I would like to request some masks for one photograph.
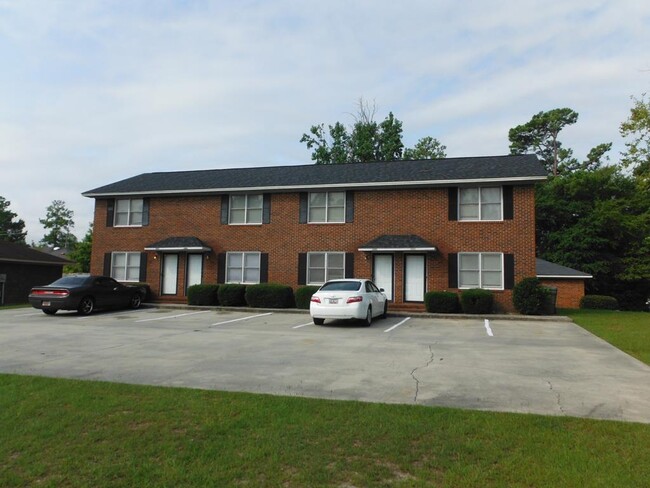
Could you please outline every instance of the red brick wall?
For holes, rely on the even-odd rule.
[[[371,277],[372,258],[356,250],[362,245],[383,234],[415,234],[432,243],[440,251],[427,257],[427,291],[448,289],[447,253],[470,252],[501,252],[515,254],[515,282],[535,274],[535,227],[534,190],[532,186],[514,187],[514,219],[497,222],[465,222],[448,220],[448,188],[355,191],[354,223],[338,224],[299,224],[299,193],[275,193],[271,199],[271,223],[260,225],[224,225],[220,223],[221,195],[188,197],[156,197],[150,199],[150,225],[144,227],[120,228],[106,226],[106,200],[97,199],[95,209],[94,238],[91,272],[102,273],[104,253],[114,251],[142,251],[145,246],[171,236],[196,236],[213,249],[204,263],[203,283],[217,283],[217,253],[228,251],[258,251],[269,254],[269,281],[297,286],[298,253],[314,251],[342,251],[355,253],[355,276]],[[150,251],[147,262],[147,280],[156,296],[160,289],[160,258]],[[395,258],[395,302],[402,302],[402,255],[398,253]],[[512,310],[511,290],[495,291],[496,300],[502,310]],[[179,266],[181,274],[185,267],[185,257],[181,254]],[[179,274],[181,292],[184,281]]]
[[[548,286],[557,288],[557,297],[556,306],[559,308],[579,308],[580,300],[585,294],[585,279],[554,279],[544,278],[540,280],[544,286]]]

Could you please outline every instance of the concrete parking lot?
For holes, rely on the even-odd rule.
[[[249,311],[179,310],[149,308],[136,311],[102,312],[87,317],[63,312],[48,317],[35,309],[0,310],[0,372],[134,383],[377,402],[432,405],[488,410],[574,416],[650,423],[650,368],[570,322],[556,321],[453,319],[399,316],[375,321],[370,328],[344,322],[314,326],[307,314]]]

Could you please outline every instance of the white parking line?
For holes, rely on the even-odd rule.
[[[211,325],[214,326],[226,324],[245,320],[258,317],[267,316],[272,314],[272,312],[268,313],[266,313],[254,315],[226,321],[215,323]]]
[[[385,332],[389,332],[393,330],[403,324],[407,321],[412,317],[408,317],[403,320],[389,328],[383,331]]]
[[[94,313],[89,315],[82,316],[77,318],[77,320],[83,320],[91,318],[106,316],[112,316],[130,313],[143,313],[146,309],[128,309],[130,310],[118,311],[107,311],[106,313],[99,315]]]
[[[485,319],[484,324],[485,328],[487,332],[488,336],[493,336],[493,333],[488,319]]]
[[[211,311],[197,311],[199,312],[194,312],[175,315],[171,316],[159,317],[154,318],[137,320],[136,323],[143,322],[154,321],[170,319],[198,314],[207,313]]]
[[[294,329],[296,329],[311,325],[313,325],[313,322],[309,322],[307,323],[291,327]]]

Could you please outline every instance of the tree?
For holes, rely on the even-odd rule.
[[[7,241],[25,244],[26,231],[24,231],[25,224],[22,219],[14,220],[18,215],[9,209],[11,202],[0,196],[0,241]]]
[[[404,150],[403,156],[405,160],[428,159],[441,159],[446,157],[446,146],[442,145],[438,140],[429,136],[427,136],[420,139],[413,148],[408,148]]]
[[[633,174],[641,180],[643,189],[650,189],[650,100],[647,100],[644,93],[640,99],[631,96],[633,103],[629,117],[619,126],[619,131],[622,136],[631,140],[625,143],[627,151],[623,153],[622,163],[625,167],[629,167],[633,168]]]
[[[76,237],[71,233],[74,226],[73,216],[74,212],[66,207],[65,202],[60,200],[54,200],[51,205],[47,207],[47,211],[45,219],[39,219],[39,221],[45,228],[50,230],[43,238],[41,243],[50,246],[70,249],[77,241]]]
[[[75,244],[73,250],[68,254],[67,258],[75,262],[74,264],[65,267],[65,271],[71,273],[88,273],[90,270],[90,265],[93,236],[93,225],[91,222],[89,228],[83,239]]]

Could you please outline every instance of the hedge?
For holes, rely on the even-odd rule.
[[[524,279],[514,287],[512,300],[515,308],[519,313],[526,315],[540,315],[546,313],[548,308],[546,301],[550,294],[549,290],[541,285],[540,279],[533,277]]]
[[[453,292],[437,291],[426,292],[424,296],[425,307],[428,313],[457,313],[459,310],[459,299],[457,294]]]
[[[594,309],[619,310],[619,304],[616,298],[611,296],[599,295],[586,295],[581,298],[580,303],[580,309]]]
[[[191,305],[197,305],[214,306],[219,305],[218,294],[219,285],[211,284],[196,284],[198,285],[193,285],[188,288],[187,296],[188,304]]]
[[[297,288],[295,295],[295,299],[296,307],[300,309],[310,309],[310,301],[312,296],[319,288],[319,286],[307,285]]]
[[[292,288],[290,286],[270,283],[264,283],[262,284],[250,285],[246,287],[245,296],[245,301],[249,306],[259,308],[290,308],[294,307],[294,297]]]
[[[218,293],[218,300],[220,305],[225,306],[245,306],[246,304],[245,294],[246,290],[246,285],[240,284],[223,284],[219,286]]]
[[[469,289],[461,292],[460,300],[462,311],[468,314],[487,314],[492,313],[494,298],[492,292],[482,289]]]

